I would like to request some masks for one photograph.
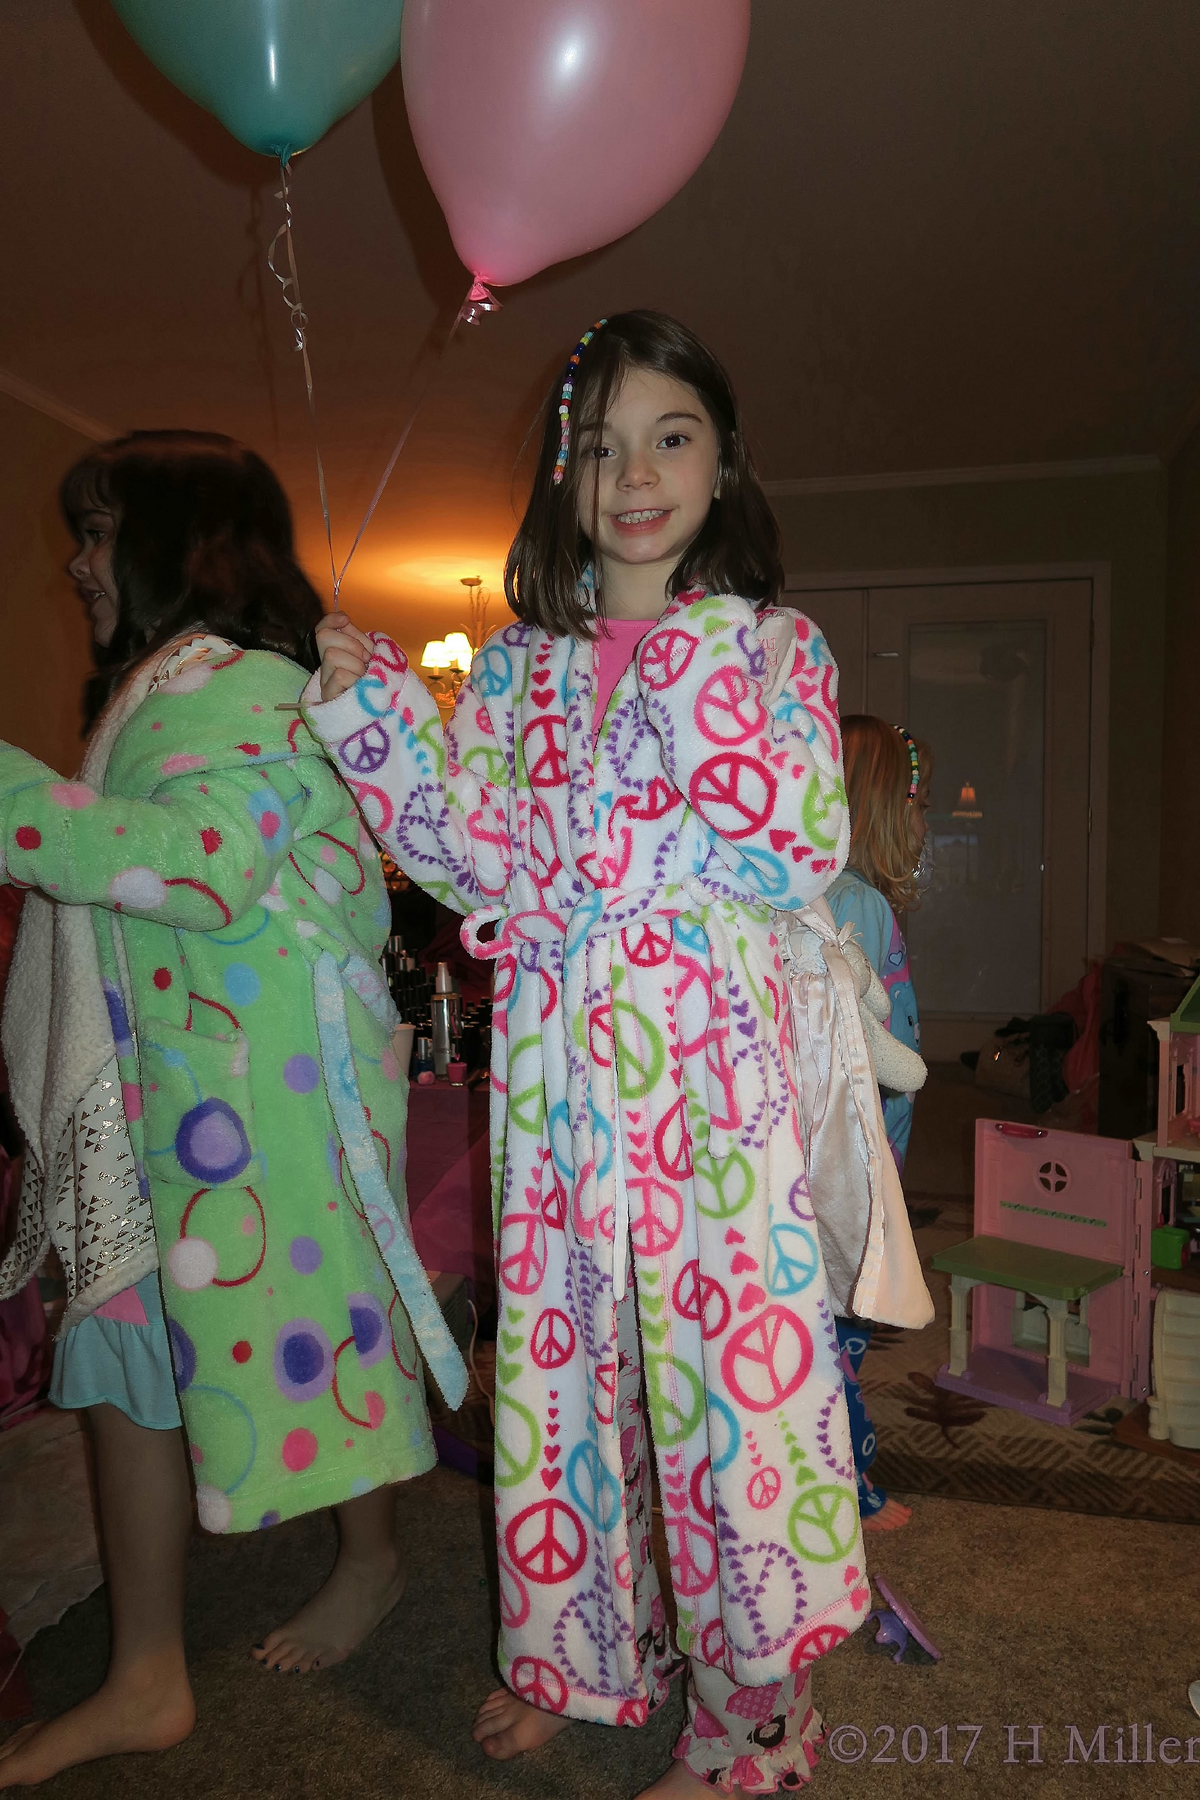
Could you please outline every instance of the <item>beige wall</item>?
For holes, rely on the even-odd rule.
[[[75,774],[82,758],[80,694],[90,667],[90,638],[85,612],[62,570],[73,546],[57,510],[57,486],[63,473],[90,445],[90,439],[0,393],[0,645],[0,737],[34,753],[60,773]]]
[[[1195,800],[1200,793],[1200,737],[1197,730],[1196,676],[1200,663],[1200,428],[1193,433],[1171,464],[1169,477],[1166,666],[1163,699],[1164,738],[1162,772],[1163,816],[1161,872],[1163,932],[1200,941],[1200,833],[1197,829]]]
[[[1107,943],[1157,931],[1166,569],[1167,474],[1145,473],[778,497],[773,502],[782,525],[788,574],[1107,562],[1111,570],[1111,663]],[[1200,583],[1200,449],[1197,453],[1194,584]]]

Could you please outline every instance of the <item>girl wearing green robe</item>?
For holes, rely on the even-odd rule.
[[[406,1085],[389,1047],[394,1015],[378,964],[390,913],[376,855],[352,801],[297,714],[320,603],[293,559],[289,506],[271,471],[252,452],[208,433],[137,433],[89,455],[64,482],[64,509],[81,547],[70,567],[118,675],[79,780],[67,780],[16,747],[0,744],[0,878],[31,889],[3,1027],[15,1101],[30,1145],[19,1239],[0,1276],[11,1280],[53,1240],[68,1266],[71,1307],[57,1354],[54,1398],[89,1409],[114,1626],[111,1668],[100,1692],[60,1719],[19,1734],[0,1749],[0,1788],[39,1780],[72,1763],[120,1750],[162,1748],[188,1734],[194,1714],[182,1649],[183,1574],[193,1486],[201,1525],[218,1532],[260,1529],[319,1506],[336,1506],[342,1544],[333,1574],[313,1601],[254,1651],[269,1667],[301,1670],[341,1659],[395,1602],[403,1585],[390,1486],[434,1464],[417,1345],[452,1405],[461,1401],[466,1374],[412,1249],[404,1197]]]

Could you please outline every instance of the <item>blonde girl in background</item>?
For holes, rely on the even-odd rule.
[[[845,779],[851,817],[851,844],[847,865],[831,884],[825,896],[838,928],[853,925],[855,937],[892,1001],[888,1032],[900,1043],[919,1053],[920,1033],[917,1005],[900,918],[918,904],[917,871],[924,849],[932,763],[930,746],[912,737],[906,729],[871,715],[848,715],[842,720]],[[876,1532],[896,1529],[908,1523],[912,1512],[871,1482],[867,1473],[876,1450],[874,1429],[865,1407],[857,1376],[873,1330],[869,1321],[839,1317],[837,1328],[846,1382],[863,1529]],[[888,1145],[902,1175],[913,1116],[913,1094],[881,1090]]]

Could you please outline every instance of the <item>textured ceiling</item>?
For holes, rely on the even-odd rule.
[[[582,328],[601,312],[644,303],[677,312],[715,345],[735,374],[764,474],[777,479],[1166,452],[1200,389],[1200,9],[1193,0],[837,0],[754,0],[751,51],[741,93],[717,148],[681,195],[631,237],[504,294],[504,309],[453,342],[345,590],[364,618],[397,620],[409,641],[458,621],[457,576],[477,572],[494,581],[512,525],[516,453],[549,377]],[[0,235],[7,267],[0,303],[0,366],[112,427],[181,424],[232,431],[273,459],[293,495],[308,565],[320,573],[322,536],[300,373],[264,250],[278,219],[271,168],[165,83],[129,39],[105,0],[5,0],[0,17]],[[408,136],[398,73],[293,168],[297,236],[337,541],[345,549],[398,428],[415,359],[451,322],[467,283]]]

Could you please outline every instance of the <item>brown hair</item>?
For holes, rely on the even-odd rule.
[[[842,720],[845,782],[851,817],[851,841],[848,863],[882,894],[895,913],[913,910],[920,904],[913,872],[921,854],[912,834],[913,806],[907,801],[913,773],[907,742],[896,727],[874,715],[846,715]],[[926,742],[916,738],[919,783],[929,781],[933,764],[932,751]]]
[[[68,471],[59,490],[63,515],[80,542],[83,518],[94,508],[116,514],[112,567],[119,600],[117,629],[103,662],[102,681],[111,689],[124,671],[192,625],[200,625],[244,648],[274,651],[310,670],[317,668],[313,631],[323,612],[319,598],[294,557],[291,509],[274,471],[255,453],[223,434],[177,430],[137,431],[91,450]]]
[[[600,427],[628,372],[641,368],[678,380],[696,392],[716,430],[719,447],[718,493],[697,536],[685,551],[668,584],[670,598],[702,584],[709,592],[735,594],[756,603],[774,601],[784,588],[778,526],[753,468],[733,390],[724,368],[692,332],[668,315],[641,309],[612,316],[584,351],[574,375],[568,460],[561,483],[552,480],[560,443],[559,401],[568,366],[557,375],[540,414],[544,429],[530,499],[507,561],[504,587],[510,605],[520,618],[559,635],[592,636],[595,618],[579,593],[582,575],[594,557],[591,542],[579,524],[579,491],[586,472],[599,483],[599,462],[579,450],[579,438]],[[596,569],[596,615],[604,618],[604,601]]]

